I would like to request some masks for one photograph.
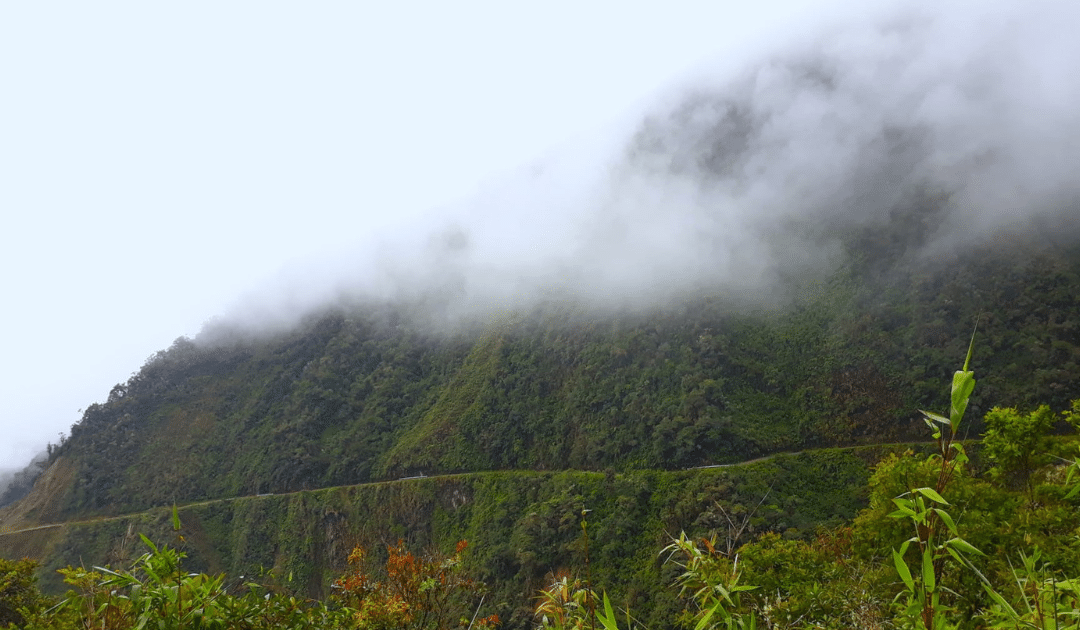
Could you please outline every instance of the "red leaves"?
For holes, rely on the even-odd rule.
[[[478,613],[473,603],[482,595],[484,585],[465,576],[461,566],[461,554],[468,547],[465,540],[457,542],[453,556],[432,555],[418,556],[406,549],[404,542],[400,539],[396,545],[387,546],[387,557],[380,580],[366,566],[367,552],[361,547],[356,547],[349,556],[350,570],[335,582],[346,604],[354,609],[358,627],[373,630],[388,630],[393,627],[420,630],[446,630],[464,625],[462,621]],[[475,621],[473,626],[490,629],[500,623],[496,614]]]

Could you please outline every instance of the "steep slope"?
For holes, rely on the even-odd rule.
[[[287,335],[226,339],[219,330],[213,344],[182,339],[150,360],[128,383],[115,386],[106,403],[91,406],[65,443],[53,449],[53,465],[62,460],[69,485],[27,497],[53,518],[123,513],[172,503],[342,485],[409,475],[507,469],[673,469],[743,460],[774,452],[820,446],[897,441],[916,435],[913,409],[942,406],[940,385],[963,352],[976,318],[980,320],[976,352],[981,377],[975,413],[991,405],[1063,404],[1080,390],[1080,260],[1075,249],[1036,248],[1019,239],[1013,248],[997,245],[931,264],[889,264],[878,246],[859,243],[862,253],[827,278],[804,281],[784,309],[733,312],[719,297],[705,296],[646,314],[592,315],[563,306],[490,323],[476,331],[436,333],[393,309],[342,308],[320,314]]]
[[[886,20],[767,57],[734,75],[706,77],[663,99],[600,162],[584,161],[576,167],[603,175],[533,173],[517,194],[480,199],[459,223],[425,225],[417,245],[377,255],[340,289],[354,297],[311,311],[299,325],[273,334],[254,332],[241,323],[212,325],[195,340],[180,339],[89,410],[50,457],[70,468],[67,487],[31,499],[46,513],[67,517],[121,513],[178,502],[310,489],[425,474],[510,469],[672,469],[745,460],[788,449],[901,440],[912,435],[914,408],[942,406],[940,385],[962,355],[978,320],[976,414],[990,405],[1064,404],[1080,390],[1080,208],[1072,163],[1080,133],[1072,108],[1049,107],[1039,125],[1028,125],[1033,104],[1063,96],[1049,86],[1071,84],[1024,47],[1005,47],[955,38],[970,16],[950,14],[944,20]],[[1014,56],[1034,64],[1019,73]]]
[[[744,536],[772,528],[792,536],[811,536],[817,526],[847,521],[863,503],[869,466],[886,452],[877,448],[784,455],[754,464],[694,471],[602,473],[572,471],[539,473],[515,471],[443,476],[212,502],[181,507],[184,542],[177,541],[168,508],[17,533],[0,533],[0,555],[28,555],[43,560],[43,588],[56,594],[65,590],[55,569],[84,562],[125,566],[144,551],[137,535],[141,533],[160,543],[180,544],[189,555],[186,568],[197,571],[226,572],[231,583],[272,569],[289,591],[325,598],[330,581],[345,569],[348,552],[359,543],[377,555],[400,536],[414,548],[451,549],[458,540],[469,540],[468,569],[492,587],[491,601],[508,629],[531,627],[535,590],[545,584],[550,572],[581,567],[586,553],[581,544],[582,509],[589,509],[590,564],[593,577],[620,601],[632,601],[635,611],[649,611],[656,627],[669,627],[673,602],[665,591],[656,589],[663,570],[657,554],[672,532],[683,530],[704,536],[722,526],[722,511],[755,510],[755,518]]]

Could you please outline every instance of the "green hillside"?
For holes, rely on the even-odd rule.
[[[1027,406],[1043,402],[1062,409],[1080,388],[1080,258],[1075,250],[989,248],[931,264],[883,264],[870,256],[875,244],[859,243],[869,250],[829,276],[800,283],[782,308],[734,311],[720,296],[703,296],[645,314],[593,316],[568,306],[550,307],[452,334],[433,331],[400,308],[341,308],[321,313],[287,334],[225,341],[220,329],[213,344],[182,339],[150,359],[127,383],[115,386],[106,403],[91,405],[64,444],[51,449],[51,460],[64,459],[72,482],[50,499],[51,513],[63,518],[125,513],[174,503],[353,484],[415,475],[500,470],[669,470],[746,460],[772,453],[818,447],[893,442],[921,437],[914,410],[942,406],[941,384],[964,351],[972,326],[979,320],[978,360],[985,376],[972,403],[977,412],[993,404]]]
[[[189,570],[252,576],[272,568],[279,577],[291,576],[290,589],[315,597],[327,597],[329,582],[344,570],[348,553],[357,544],[377,550],[401,537],[417,548],[449,549],[461,538],[470,541],[467,567],[492,587],[498,613],[512,628],[530,625],[532,592],[544,586],[549,572],[580,568],[584,561],[580,524],[582,509],[589,509],[591,547],[589,553],[596,580],[660,619],[673,612],[653,586],[662,579],[657,553],[673,533],[685,530],[706,535],[722,523],[721,507],[753,506],[765,499],[743,540],[767,530],[786,532],[789,537],[812,536],[818,526],[846,522],[865,504],[869,465],[889,451],[864,449],[785,455],[752,465],[687,471],[581,472],[502,472],[444,476],[204,503],[180,509]],[[59,594],[65,590],[55,570],[87,560],[123,567],[144,551],[137,535],[143,533],[158,541],[174,540],[168,508],[144,513],[0,536],[0,556],[28,555],[44,559],[42,588]]]

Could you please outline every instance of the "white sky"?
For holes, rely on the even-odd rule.
[[[150,355],[227,310],[240,296],[268,285],[282,269],[343,249],[400,220],[470,196],[478,185],[627,113],[647,96],[706,59],[732,59],[850,6],[840,0],[593,2],[570,1],[260,2],[8,2],[0,5],[0,252],[5,342],[0,377],[0,469],[20,467],[79,419],[79,409],[104,400],[113,384],[127,380]]]

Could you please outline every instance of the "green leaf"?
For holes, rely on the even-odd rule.
[[[606,630],[619,630],[612,606],[606,592],[603,594],[603,603],[604,611],[602,614],[598,613],[597,616]]]
[[[719,600],[718,602],[705,613],[696,625],[694,630],[704,630],[709,626],[711,619],[714,615],[717,609],[721,608],[722,604]]]
[[[915,512],[910,509],[906,508],[901,508],[901,509],[888,514],[889,517],[896,518],[909,518],[915,516]]]
[[[916,489],[916,493],[917,492],[925,496],[938,503],[945,505],[950,505],[938,492],[933,489],[926,487]]]
[[[963,565],[970,565],[963,556],[958,553],[957,550],[950,546],[946,546],[945,549],[955,560]]]
[[[715,592],[719,593],[723,601],[727,601],[729,604],[734,605],[734,601],[732,599],[728,590],[721,584],[716,584],[713,588]]]
[[[1080,463],[1074,461],[1068,472],[1066,479],[1066,485],[1071,484],[1073,479],[1077,472],[1080,472]],[[1066,494],[1065,498],[1070,499],[1080,493],[1080,483],[1073,486],[1070,491]]]
[[[951,533],[955,536],[957,532],[955,523],[951,516],[945,510],[938,508],[934,508],[934,511],[945,524],[949,531]]]
[[[181,524],[176,504],[174,503],[172,507],[172,522],[174,531],[179,531],[181,528]]]
[[[919,410],[927,419],[940,424],[949,426],[951,424],[949,419],[936,413],[930,412],[923,410]]]
[[[923,582],[927,589],[931,591],[935,590],[936,584],[931,550],[929,546],[924,549],[922,559],[922,572]]]
[[[947,541],[946,544],[965,553],[969,553],[977,555],[985,556],[985,554],[962,538],[956,537]]]
[[[902,557],[896,550],[893,550],[893,554],[894,564],[897,572],[909,591],[914,591],[914,582],[909,569]]]
[[[974,373],[969,371],[957,371],[954,375],[951,400],[950,426],[954,434],[955,434],[966,409],[971,394],[975,386]]]
[[[974,344],[975,337],[977,330],[980,318],[977,318],[972,334],[971,338],[969,342],[969,346],[962,371],[967,372],[969,369],[970,361],[972,356]]]
[[[983,588],[995,603],[1014,620],[1019,620],[1020,616],[1016,611],[1003,597],[987,584],[983,583]]]

